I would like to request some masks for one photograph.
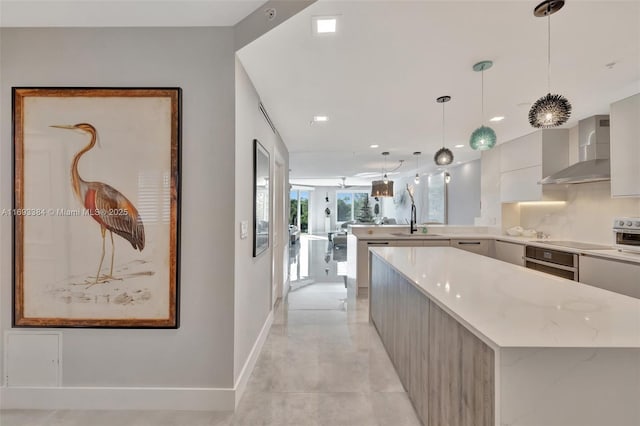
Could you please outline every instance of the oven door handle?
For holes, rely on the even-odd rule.
[[[634,229],[614,228],[613,227],[613,232],[617,234],[640,234],[640,230]]]
[[[525,257],[525,262],[529,262],[538,264],[546,266],[553,268],[559,269],[572,272],[577,272],[577,267],[571,267],[541,260],[528,257]]]

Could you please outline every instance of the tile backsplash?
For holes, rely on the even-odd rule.
[[[611,198],[610,191],[610,182],[606,181],[569,186],[567,201],[565,205],[531,205],[523,204],[519,206],[520,226],[526,229],[535,229],[549,234],[552,239],[565,239],[608,244],[612,244],[612,231],[613,217],[624,216],[640,217],[640,198]]]

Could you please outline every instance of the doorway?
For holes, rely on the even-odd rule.
[[[285,203],[285,187],[284,164],[276,158],[274,176],[275,189],[274,194],[274,223],[272,271],[273,271],[272,284],[272,308],[276,304],[278,299],[283,297],[283,291],[285,279],[285,267],[287,246],[284,242],[289,240],[285,235],[286,230]]]

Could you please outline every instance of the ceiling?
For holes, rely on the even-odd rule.
[[[63,0],[0,0],[0,26],[5,27],[112,27],[133,26],[144,27],[219,26],[233,26],[267,1],[264,0]]]
[[[291,177],[314,185],[335,184],[344,175],[349,185],[366,184],[385,167],[380,152],[391,151],[385,168],[396,169],[400,159],[406,160],[397,173],[415,174],[416,158],[410,153],[421,150],[420,167],[425,173],[442,141],[442,106],[434,101],[439,95],[451,95],[453,100],[446,105],[445,144],[455,152],[456,161],[467,162],[480,156],[466,146],[469,134],[481,123],[480,75],[471,70],[473,63],[490,58],[495,67],[485,72],[485,116],[505,115],[505,121],[490,124],[497,131],[499,143],[533,131],[526,119],[530,104],[546,92],[546,21],[531,14],[537,1],[381,1],[377,0],[319,1],[242,49],[238,54],[290,151]],[[563,93],[573,104],[574,112],[566,128],[575,125],[578,119],[597,113],[606,113],[611,102],[640,91],[640,1],[588,1],[572,0],[552,20],[552,91]],[[209,26],[232,26],[266,2],[259,0],[0,0],[0,27]],[[312,35],[311,16],[339,15],[339,32],[331,36]],[[329,122],[310,125],[313,115],[329,115]],[[465,149],[452,148],[464,143]]]
[[[320,0],[241,50],[238,54],[270,115],[289,149],[292,181],[304,183],[304,178],[330,178],[328,182],[347,175],[347,184],[364,183],[352,177],[364,173],[379,173],[383,166],[381,151],[391,151],[386,169],[397,166],[399,158],[407,160],[399,171],[415,174],[416,164],[411,152],[422,151],[420,166],[433,165],[433,155],[442,143],[442,106],[434,101],[442,94],[453,98],[446,106],[445,144],[454,151],[456,161],[464,162],[479,158],[479,154],[468,147],[468,137],[481,123],[481,75],[472,70],[473,63],[491,59],[495,66],[484,73],[486,119],[499,115],[507,117],[502,122],[492,123],[500,143],[534,131],[528,123],[527,116],[531,103],[546,93],[547,21],[532,15],[537,1],[324,1]],[[640,1],[583,1],[573,0],[551,18],[552,40],[551,91],[568,97],[573,106],[572,118],[564,127],[576,126],[578,120],[597,113],[607,113],[610,103],[640,91]],[[312,35],[312,16],[339,15],[337,35]],[[315,115],[329,115],[329,122],[309,124]],[[465,148],[455,149],[454,144],[464,144]],[[368,148],[378,143],[379,149]]]

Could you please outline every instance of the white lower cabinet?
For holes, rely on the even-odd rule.
[[[459,249],[471,252],[485,256],[490,256],[490,244],[493,240],[483,239],[451,239],[451,246]]]
[[[525,246],[521,244],[513,243],[504,241],[496,240],[495,243],[495,249],[496,259],[524,267],[525,265],[524,256],[525,258]]]
[[[579,282],[640,299],[640,264],[636,264],[627,262],[601,258],[582,254],[579,259]]]

